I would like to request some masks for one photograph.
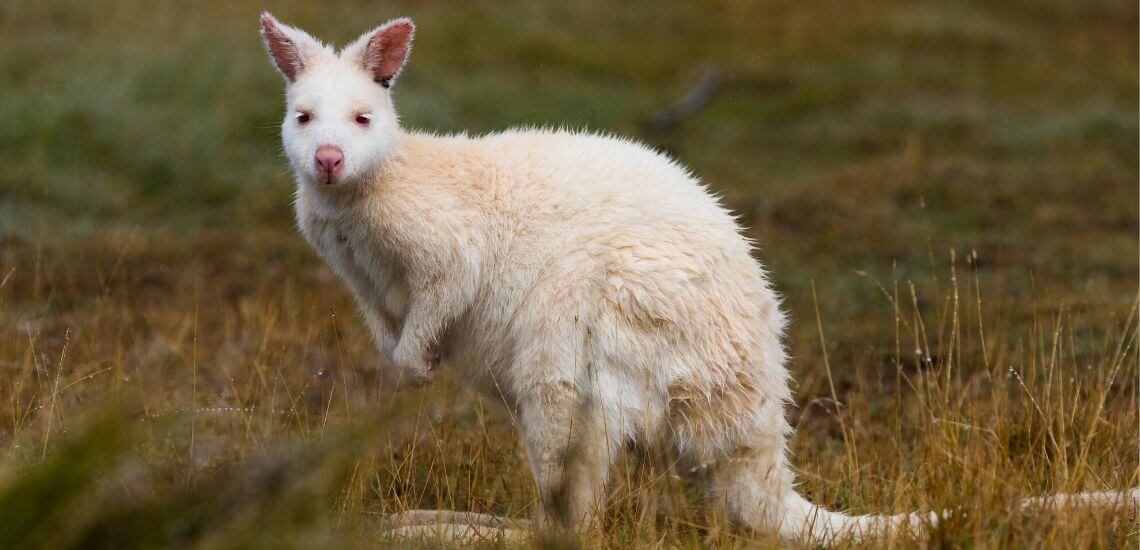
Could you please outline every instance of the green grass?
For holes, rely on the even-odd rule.
[[[812,500],[861,512],[927,508],[993,509],[956,518],[917,545],[1019,546],[1135,546],[1137,518],[1079,513],[1014,514],[1017,498],[1049,491],[1133,487],[1138,483],[1137,320],[1140,249],[1137,5],[1123,1],[859,2],[611,3],[591,0],[571,3],[278,3],[270,7],[279,18],[340,44],[390,17],[409,14],[419,25],[416,46],[395,95],[405,125],[437,131],[487,132],[513,125],[565,125],[627,134],[667,149],[702,177],[746,223],[793,319],[788,341],[797,400],[793,461]],[[255,21],[264,4],[241,2],[188,5],[52,0],[0,4],[0,374],[0,502],[25,502],[37,520],[0,521],[0,545],[378,545],[377,514],[417,507],[440,507],[527,516],[535,505],[529,474],[507,414],[447,379],[425,391],[393,395],[375,371],[378,362],[347,291],[296,235],[290,202],[293,184],[277,145],[283,84],[264,56]],[[601,542],[638,546],[658,544],[733,546],[768,540],[732,529],[668,470],[667,456],[623,458]],[[721,70],[726,86],[709,106],[667,133],[649,133],[645,121],[685,92],[707,65]],[[823,344],[841,406],[832,403]]]

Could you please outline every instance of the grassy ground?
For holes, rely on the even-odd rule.
[[[487,131],[519,124],[579,126],[633,135],[671,151],[703,177],[747,223],[793,319],[788,341],[798,407],[787,412],[798,429],[792,444],[803,491],[817,502],[858,512],[952,507],[964,511],[920,541],[895,541],[905,546],[1136,546],[1136,515],[1015,512],[1018,498],[1043,492],[1134,487],[1138,482],[1137,324],[1138,248],[1137,5],[1121,1],[955,1],[618,3],[592,1],[568,3],[284,2],[268,6],[281,18],[340,44],[394,15],[411,15],[420,26],[415,51],[396,93],[405,124],[440,131]],[[170,4],[50,0],[0,4],[0,405],[0,546],[77,544],[199,546],[377,544],[378,514],[417,507],[475,510],[524,517],[535,508],[529,474],[507,415],[448,379],[425,391],[393,395],[375,371],[378,363],[348,293],[294,232],[290,204],[292,184],[276,144],[282,88],[258,41],[255,2]],[[763,536],[736,531],[669,472],[667,455],[623,458],[600,542],[634,546],[767,544]],[[650,132],[644,121],[684,93],[707,66],[716,66],[727,82],[711,105],[668,132]]]

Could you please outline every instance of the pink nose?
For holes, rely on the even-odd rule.
[[[314,160],[318,171],[324,183],[335,183],[339,178],[342,172],[344,157],[342,150],[338,147],[327,145],[318,148]]]

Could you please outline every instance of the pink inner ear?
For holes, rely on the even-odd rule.
[[[275,63],[279,69],[290,81],[295,80],[302,69],[302,64],[298,49],[295,44],[278,26],[276,20],[265,14],[261,19],[263,36],[268,49]]]
[[[410,20],[399,20],[384,26],[373,33],[366,47],[363,57],[364,67],[377,79],[389,79],[398,73],[407,56],[414,27]]]

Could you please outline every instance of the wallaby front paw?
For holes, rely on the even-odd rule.
[[[429,370],[433,372],[437,371],[439,366],[441,362],[441,357],[439,353],[433,350],[429,349],[425,355],[425,362]]]
[[[421,353],[410,353],[403,348],[397,347],[392,359],[402,378],[407,383],[417,386],[423,386],[433,381],[437,374],[440,361],[439,355],[429,350]]]

